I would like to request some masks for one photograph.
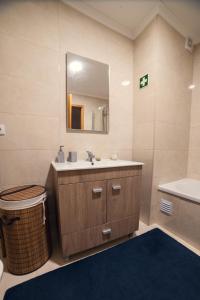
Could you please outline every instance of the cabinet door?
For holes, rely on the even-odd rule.
[[[108,222],[118,220],[125,218],[129,216],[134,216],[135,218],[139,218],[139,199],[138,195],[139,185],[139,176],[134,176],[136,177],[130,177],[118,179],[109,180],[108,182],[107,197],[107,220]]]
[[[58,203],[59,217],[60,228],[61,234],[66,234],[82,230],[99,225],[106,223],[106,181],[97,181],[95,182],[90,182],[71,184],[63,185],[59,185],[59,199]]]

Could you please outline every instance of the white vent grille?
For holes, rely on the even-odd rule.
[[[172,215],[173,210],[173,206],[172,202],[166,201],[168,200],[161,199],[160,204],[160,211],[166,214],[171,215]]]

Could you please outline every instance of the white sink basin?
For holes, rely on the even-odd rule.
[[[104,159],[100,161],[94,161],[94,163],[92,166],[91,162],[82,160],[75,162],[70,162],[60,163],[52,162],[52,164],[55,170],[58,171],[66,171],[75,170],[94,169],[107,168],[135,166],[142,166],[143,164],[142,162],[130,161],[122,160],[118,160]]]

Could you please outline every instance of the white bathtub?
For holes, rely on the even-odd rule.
[[[200,181],[188,178],[186,178],[179,180],[164,184],[159,185],[158,188],[161,191],[187,199],[195,202],[200,203]]]

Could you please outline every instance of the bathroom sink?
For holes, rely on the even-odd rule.
[[[140,166],[144,164],[141,162],[132,161],[122,160],[118,160],[104,159],[100,161],[98,161],[94,160],[94,164],[92,166],[91,162],[82,160],[80,160],[76,162],[70,162],[60,163],[52,162],[52,164],[55,170],[58,171],[65,171],[76,170],[93,169],[108,168],[121,167],[136,166]]]

